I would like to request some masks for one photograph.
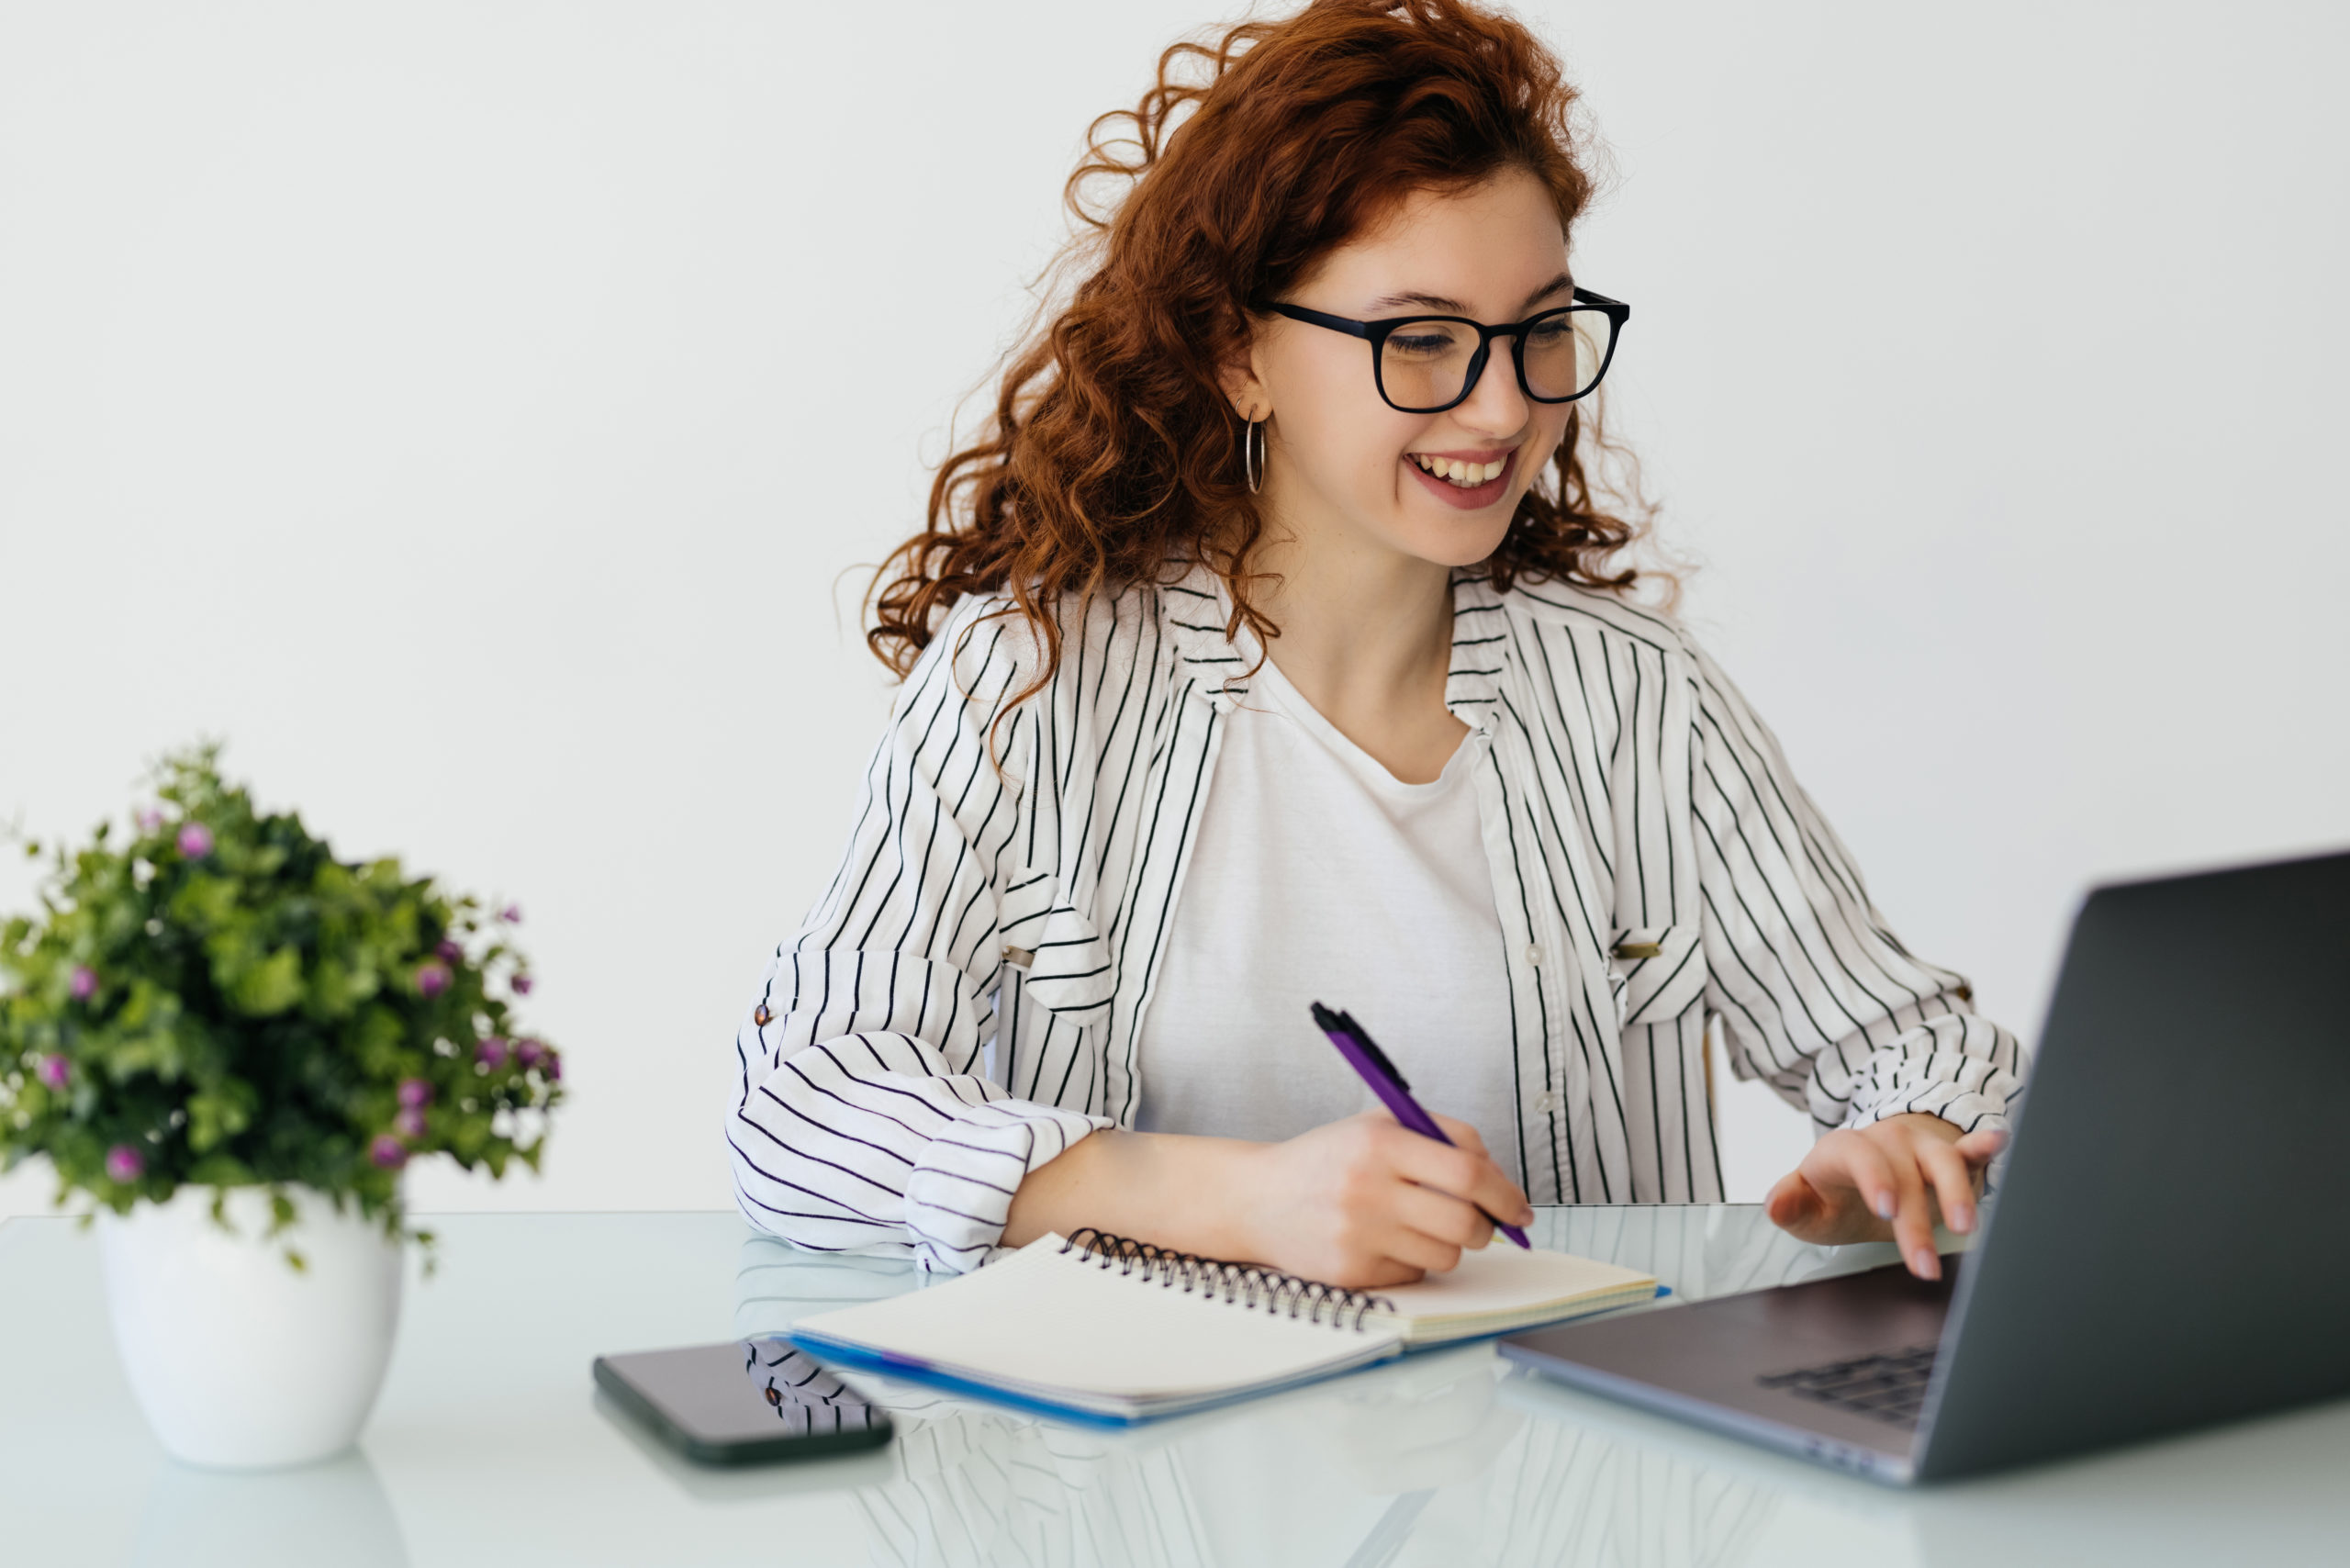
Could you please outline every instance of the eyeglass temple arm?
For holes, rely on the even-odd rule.
[[[1626,303],[1576,286],[1572,292],[1572,297],[1576,302],[1591,304],[1606,308],[1619,322],[1628,319],[1631,308]]]

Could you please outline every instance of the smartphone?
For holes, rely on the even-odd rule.
[[[782,1462],[876,1448],[889,1443],[894,1432],[886,1411],[863,1400],[822,1365],[784,1340],[764,1338],[595,1358],[594,1381],[618,1404],[674,1449],[701,1464],[732,1465]]]

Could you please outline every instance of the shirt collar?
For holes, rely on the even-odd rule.
[[[1261,644],[1244,624],[1233,638],[1225,633],[1233,611],[1229,593],[1221,577],[1203,564],[1193,563],[1178,579],[1161,586],[1161,604],[1165,626],[1175,649],[1177,678],[1189,680],[1191,692],[1226,712],[1248,692],[1248,678],[1261,656]]]
[[[1485,574],[1472,569],[1455,572],[1452,578],[1454,633],[1445,702],[1449,711],[1476,730],[1490,734],[1499,722],[1502,678],[1513,656],[1503,598]]]

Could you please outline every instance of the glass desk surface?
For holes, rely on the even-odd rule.
[[[592,1356],[774,1333],[804,1311],[917,1287],[904,1266],[805,1254],[750,1232],[733,1213],[442,1215],[437,1277],[410,1280],[388,1383],[356,1450],[309,1469],[245,1475],[186,1470],[165,1458],[145,1429],[112,1349],[93,1237],[62,1218],[17,1219],[0,1226],[0,1558],[27,1564],[920,1563],[1147,1564],[1808,1564],[2344,1562],[2350,1551],[2350,1402],[2010,1475],[1899,1493],[1529,1378],[1481,1344],[1427,1354],[1271,1398],[1110,1435],[901,1390],[896,1443],[878,1452],[741,1473],[698,1471],[655,1447],[592,1393]],[[1690,1299],[1890,1262],[1890,1247],[1808,1248],[1776,1232],[1751,1205],[1545,1209],[1536,1244],[1642,1267]]]

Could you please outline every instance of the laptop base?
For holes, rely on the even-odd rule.
[[[1961,1260],[1952,1258],[1941,1282],[1919,1282],[1897,1264],[1863,1272],[1510,1336],[1498,1344],[1504,1357],[1560,1382],[1890,1484],[1914,1479],[1915,1410],[1904,1373],[1919,1349],[1941,1338]],[[1853,1364],[1883,1357],[1884,1372]]]

